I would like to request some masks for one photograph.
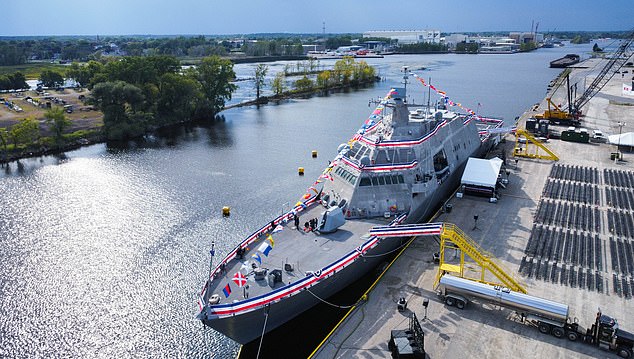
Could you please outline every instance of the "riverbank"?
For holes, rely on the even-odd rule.
[[[0,164],[16,161],[21,159],[60,154],[69,151],[75,150],[81,147],[106,142],[107,138],[101,131],[103,124],[103,114],[95,110],[90,106],[86,106],[94,113],[89,117],[79,117],[67,114],[72,123],[70,127],[71,132],[82,131],[81,136],[61,145],[52,147],[40,143],[14,150],[3,151],[0,157]],[[249,100],[225,106],[221,112],[235,108],[267,104],[273,102],[277,104],[283,101],[298,98],[305,98],[327,93],[335,93],[349,89],[364,88],[380,80],[378,76],[371,80],[353,85],[352,84],[335,86],[325,89],[316,87],[310,90],[304,91],[291,90],[280,95],[262,96],[258,99]],[[44,110],[34,105],[22,112],[11,111],[7,113],[5,106],[0,112],[0,128],[7,128],[19,122],[19,119],[34,116],[40,124],[40,130],[45,136],[50,134],[44,118]],[[21,99],[31,98],[40,103],[40,99],[29,96],[29,92],[12,94],[11,102]],[[195,122],[192,119],[151,129],[150,133],[166,128]],[[77,106],[76,101],[70,100],[71,95],[78,95],[74,90],[63,90],[72,93],[67,95],[68,100],[64,103],[71,103]],[[39,137],[40,142],[49,137]],[[45,99],[52,96],[41,96]]]

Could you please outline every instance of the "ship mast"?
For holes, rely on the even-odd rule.
[[[403,66],[402,68],[403,74],[404,72],[403,79],[403,83],[405,91],[405,95],[403,100],[406,104],[407,102],[407,93],[408,75],[408,66]]]

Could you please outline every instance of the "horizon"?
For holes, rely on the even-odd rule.
[[[137,34],[68,34],[46,35],[0,35],[0,39],[7,38],[29,38],[40,37],[44,38],[53,37],[195,37],[199,36],[210,37],[223,37],[273,35],[292,36],[313,36],[317,37],[322,36],[330,37],[346,35],[363,35],[363,32],[321,33],[282,32],[258,32],[254,33],[239,33],[217,34],[189,33],[167,33],[161,34],[157,33]],[[575,33],[627,33],[633,30],[560,30],[548,32],[548,34]],[[441,32],[441,34],[460,34],[471,35],[495,33],[528,32],[530,31],[502,30],[490,30],[488,31]],[[400,30],[384,30],[387,31],[422,31],[431,29],[402,29]],[[537,31],[537,33],[546,34],[544,31]]]
[[[368,0],[361,3],[326,0],[319,3],[297,3],[291,0],[275,0],[264,3],[236,0],[232,2],[201,3],[191,0],[139,0],[135,1],[113,0],[107,3],[97,3],[74,0],[49,1],[45,0],[33,0],[29,2],[8,2],[2,7],[6,17],[0,25],[0,37],[62,36],[221,36],[263,34],[359,34],[374,30],[418,30],[433,29],[448,33],[528,32],[538,27],[537,32],[604,32],[627,31],[631,29],[634,9],[628,0],[612,0],[609,6],[590,0],[550,2],[543,0],[514,4],[512,12],[507,2],[500,0],[485,0],[476,4],[450,0],[440,3],[421,3],[414,0],[403,0],[393,12],[385,11],[385,4],[376,0]],[[574,8],[574,16],[561,16],[570,10]]]

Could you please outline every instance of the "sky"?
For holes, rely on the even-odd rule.
[[[398,1],[358,0],[197,0],[10,0],[0,2],[0,36],[43,35],[194,35],[269,33],[321,33],[324,21],[326,33],[360,33],[371,30],[410,30],[435,29],[444,32],[530,31],[532,22],[539,23],[538,32],[561,31],[595,31],[630,30],[634,28],[634,3],[630,0],[561,0],[472,0],[468,1],[450,0],[404,0]]]

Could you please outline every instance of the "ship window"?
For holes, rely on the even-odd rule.
[[[378,186],[378,181],[377,177],[372,177],[371,180],[372,180],[372,184],[375,186]]]
[[[392,180],[390,175],[386,175],[388,176],[385,176],[385,182],[387,185],[391,185],[392,184]]]
[[[371,184],[370,178],[366,177],[361,177],[359,186],[370,186]]]
[[[465,150],[466,148],[466,143],[463,143],[463,146]]]
[[[398,182],[398,175],[392,175],[392,182],[393,184],[397,184]]]
[[[357,176],[352,175],[350,182],[353,186],[356,184]]]
[[[398,181],[401,185],[402,184],[404,183],[404,179],[403,175],[398,175]]]
[[[383,176],[379,176],[381,177],[378,177],[379,185],[385,185],[385,180]]]

